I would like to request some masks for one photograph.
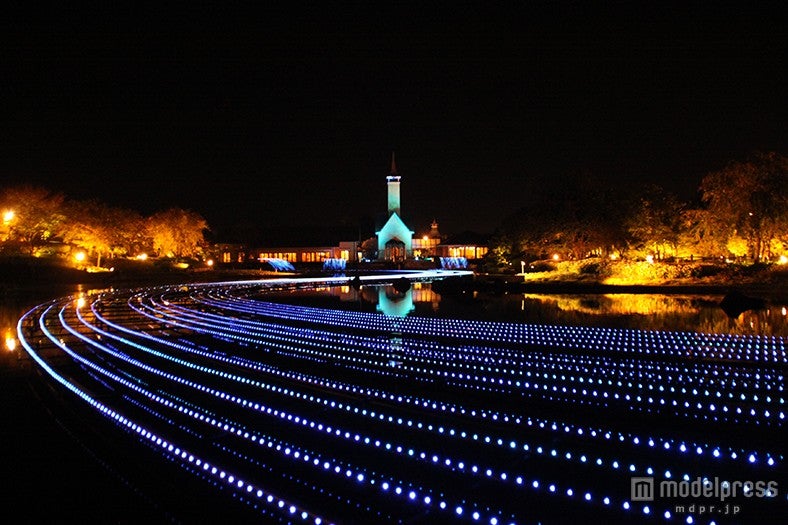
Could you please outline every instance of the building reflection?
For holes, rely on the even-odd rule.
[[[376,285],[357,288],[347,285],[325,288],[326,292],[337,297],[343,302],[357,302],[361,301],[370,304],[374,304],[377,311],[385,315],[395,317],[404,317],[414,312],[418,304],[428,304],[433,311],[439,310],[441,296],[432,290],[430,283],[413,282],[408,290],[404,292],[397,291],[393,285],[382,286]]]
[[[349,285],[316,289],[346,303],[344,307],[365,311],[375,311],[393,318],[416,315],[446,317],[458,316],[490,321],[504,321],[520,323],[550,325],[585,326],[747,335],[788,336],[788,305],[780,303],[767,304],[766,309],[746,311],[734,318],[729,317],[719,305],[723,295],[659,294],[520,294],[497,295],[481,292],[460,295],[450,294],[443,297],[434,292],[430,283],[413,282],[406,292],[397,291],[394,286],[364,285],[356,287]]]
[[[415,310],[412,288],[402,293],[389,286],[378,288],[377,310],[387,316],[394,317],[405,317]]]

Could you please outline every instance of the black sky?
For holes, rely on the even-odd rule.
[[[421,233],[435,217],[447,234],[469,229],[490,233],[505,215],[524,205],[539,185],[589,172],[608,184],[658,183],[691,199],[703,174],[759,150],[788,153],[788,108],[786,102],[786,20],[776,5],[708,3],[692,8],[606,2],[604,10],[581,3],[524,2],[508,13],[495,10],[488,4],[443,3],[428,9],[399,3],[385,8],[343,3],[341,9],[291,3],[280,9],[221,2],[212,5],[189,3],[151,7],[113,5],[101,12],[64,7],[42,13],[7,12],[3,24],[0,90],[3,124],[0,140],[0,186],[29,182],[76,198],[94,198],[147,213],[173,205],[197,210],[219,231],[244,222],[266,227],[339,224],[354,227],[385,211],[385,183],[391,151],[395,149],[402,179],[403,212],[411,227]]]

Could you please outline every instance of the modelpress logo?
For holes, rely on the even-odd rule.
[[[698,477],[693,481],[661,480],[656,491],[654,477],[631,477],[631,501],[654,501],[657,495],[661,498],[715,498],[722,502],[729,498],[743,497],[750,498],[775,498],[778,494],[778,483],[774,481],[750,481],[735,481],[721,480],[716,477],[712,479]]]
[[[631,495],[630,499],[633,501],[654,501],[655,492],[654,491],[654,477],[631,477]]]

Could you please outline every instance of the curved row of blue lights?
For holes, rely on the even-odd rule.
[[[229,455],[269,469],[288,461],[308,467],[297,483],[386,520],[397,500],[405,504],[403,516],[412,515],[415,506],[454,520],[499,524],[531,521],[512,501],[462,491],[465,484],[523,490],[550,505],[569,504],[597,512],[632,514],[694,524],[702,516],[674,515],[670,507],[629,501],[629,475],[653,475],[686,480],[746,473],[767,475],[782,464],[782,452],[726,442],[725,433],[710,433],[704,441],[667,427],[646,433],[571,420],[563,409],[560,418],[498,407],[493,400],[515,394],[544,403],[607,412],[617,407],[637,413],[710,421],[716,425],[781,430],[784,418],[783,380],[784,342],[779,338],[729,338],[694,334],[707,345],[703,363],[685,359],[678,346],[664,347],[664,342],[680,336],[666,332],[598,336],[590,332],[561,332],[561,328],[383,316],[303,307],[258,300],[269,288],[287,289],[288,282],[230,283],[103,292],[86,311],[69,298],[31,310],[17,325],[21,342],[43,368],[72,391],[85,383],[68,380],[34,350],[22,322],[37,314],[39,327],[55,347],[108,383],[130,391],[111,408],[113,421],[163,450],[164,456],[192,467],[286,521],[323,523],[328,519],[321,509],[310,509],[287,495],[275,495],[248,473],[212,467]],[[174,426],[199,436],[222,431],[228,439],[183,455]],[[389,469],[392,463],[420,465],[445,483],[406,478]],[[153,421],[129,426],[117,423],[132,406],[150,412]],[[362,502],[350,486],[368,487],[376,497]],[[484,402],[463,403],[474,392],[485,392]],[[446,398],[435,386],[451,385],[456,393]],[[48,328],[56,324],[66,332],[55,336]],[[231,412],[217,411],[217,403],[235,407]],[[393,501],[377,510],[375,498]],[[92,400],[100,394],[83,393]]]

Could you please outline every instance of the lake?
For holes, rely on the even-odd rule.
[[[477,292],[438,294],[428,282],[417,282],[403,294],[389,286],[364,286],[359,289],[350,286],[320,287],[314,290],[302,289],[279,293],[267,293],[265,299],[316,305],[347,310],[374,311],[396,316],[412,315],[431,317],[449,317],[535,324],[583,326],[759,335],[788,336],[788,303],[767,303],[764,309],[747,311],[734,318],[728,316],[719,306],[723,295],[651,294],[494,294]],[[4,290],[0,297],[0,328],[4,340],[15,337],[16,323],[20,316],[31,307],[54,298],[94,290],[85,285],[62,286]]]
[[[532,324],[585,326],[758,335],[788,336],[788,304],[768,303],[764,309],[747,311],[736,317],[729,317],[719,305],[724,295],[648,294],[494,294],[478,292],[439,294],[434,291],[430,283],[417,282],[403,294],[390,286],[364,286],[359,289],[350,286],[328,287],[266,294],[265,300],[289,302],[349,310],[374,311],[397,316],[408,315],[503,321]]]

